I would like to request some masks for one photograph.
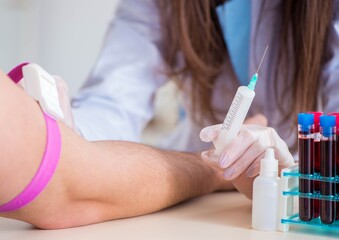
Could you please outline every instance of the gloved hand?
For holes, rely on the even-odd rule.
[[[274,129],[267,127],[267,119],[262,115],[256,115],[245,122],[235,140],[223,150],[220,156],[214,156],[214,149],[212,150],[202,152],[201,156],[203,160],[210,162],[216,162],[220,168],[224,170],[224,178],[233,182],[234,186],[241,192],[251,199],[252,195],[252,186],[254,177],[258,175],[260,168],[260,160],[264,157],[266,149],[270,147],[274,149],[276,158],[279,162],[279,167],[280,169],[294,165],[294,160],[288,149],[286,144],[278,135]],[[217,138],[221,128],[221,124],[218,125],[210,126],[203,129],[200,134],[201,140],[205,142],[212,142]]]
[[[60,104],[64,115],[64,119],[61,121],[63,122],[69,127],[73,129],[74,129],[74,123],[71,105],[70,103],[70,99],[68,93],[68,89],[67,85],[63,79],[61,77],[57,76],[53,76],[56,82],[59,98]]]

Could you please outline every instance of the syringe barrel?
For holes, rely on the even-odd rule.
[[[217,139],[213,142],[215,147],[215,155],[219,156],[223,149],[234,140],[239,132],[248,112],[248,111],[255,96],[255,91],[251,90],[246,86],[242,86],[238,88],[238,89],[223,123],[221,131]]]

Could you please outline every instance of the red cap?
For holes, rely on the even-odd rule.
[[[310,111],[306,113],[313,114],[314,116],[314,128],[315,132],[320,132],[320,116],[323,115],[323,112],[314,112]]]
[[[339,134],[339,112],[331,112],[327,114],[330,115],[337,117],[336,118],[336,134]]]

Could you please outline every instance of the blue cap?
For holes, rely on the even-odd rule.
[[[336,125],[336,117],[334,116],[326,115],[322,115],[324,116],[320,116],[320,126],[322,129],[322,135],[326,137],[327,137],[331,136],[335,134],[334,128]]]
[[[309,127],[314,124],[314,116],[313,114],[303,113],[299,113],[298,116],[298,124],[300,125],[302,133],[303,132],[309,132],[311,128]]]

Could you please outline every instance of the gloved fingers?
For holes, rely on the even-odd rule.
[[[288,149],[281,149],[273,148],[275,153],[275,158],[278,160],[279,164],[279,173],[281,169],[289,167],[294,165],[295,163],[293,158]],[[254,161],[252,165],[250,166],[246,172],[246,176],[251,177],[257,176],[260,171],[260,160],[264,158],[265,157],[265,153],[263,153],[259,158],[258,160]]]
[[[288,148],[287,144],[282,140],[280,138],[281,142],[276,146],[279,146],[279,148],[275,148],[275,152],[276,158],[279,162],[279,166],[280,166],[283,168],[289,167],[294,165],[295,163],[294,159]]]
[[[214,125],[206,127],[202,129],[199,135],[201,140],[204,142],[211,142],[217,139],[218,136],[221,130],[222,126],[222,124],[216,124],[218,125]]]
[[[244,125],[237,137],[232,143],[223,150],[219,157],[214,155],[214,150],[210,150],[202,153],[202,158],[209,161],[217,162],[221,168],[227,168],[225,175],[226,179],[231,179],[243,171],[245,171],[244,166],[249,166],[248,159],[252,159],[252,163],[260,154],[264,154],[267,148],[271,147],[274,148],[276,159],[279,160],[279,164],[283,167],[288,167],[294,164],[294,160],[288,149],[287,145],[279,136],[273,128],[264,127],[256,125]],[[221,129],[221,124],[205,128],[201,131],[200,136],[202,140],[209,141],[213,139],[216,139]],[[231,166],[241,158],[245,159],[245,165],[238,163],[232,167]],[[257,165],[256,169],[251,169],[251,174],[256,174],[258,167]]]
[[[281,139],[277,132],[272,128],[268,128],[268,133],[270,137],[271,146],[273,147],[275,153],[275,157],[279,162],[279,166],[284,167],[282,168],[289,167],[295,164],[294,158],[293,157],[289,150],[287,145],[285,141]]]
[[[242,154],[249,146],[253,141],[252,135],[246,129],[243,131],[241,131],[235,141],[225,148],[219,156],[215,155],[215,150],[211,150],[203,152],[201,156],[204,159],[209,160],[214,162],[218,162],[221,168],[226,168],[233,163],[230,159],[236,158]],[[200,135],[200,139],[205,142],[210,142],[216,140],[222,128],[222,124],[215,125],[209,126],[201,130]]]
[[[248,177],[253,177],[257,176],[260,172],[260,168],[261,158],[262,160],[265,156],[265,153],[263,153],[250,165],[245,174]]]
[[[293,157],[289,151],[288,150],[286,151],[278,151],[276,158],[279,162],[279,167],[284,168],[286,168],[295,165],[295,162]]]
[[[249,147],[254,143],[257,137],[251,131],[246,128],[243,127],[235,140],[228,146],[224,149],[220,155],[218,162],[221,168],[227,168],[233,164],[240,156],[246,152]]]
[[[238,177],[239,176],[249,168],[254,162],[259,161],[265,153],[265,149],[260,146],[256,145],[258,144],[253,144],[237,159],[235,161],[224,173],[224,178],[227,180],[232,180]]]
[[[275,157],[278,161],[279,162],[279,166],[283,168],[288,167],[294,165],[294,161],[293,157],[289,151],[287,144],[280,137],[277,133],[273,128],[266,128],[264,134],[262,134],[259,138],[257,143],[252,146],[259,149],[260,149],[264,151],[262,157],[261,156],[262,159],[267,148],[271,147],[273,148],[275,153]],[[254,162],[249,168],[246,173],[246,175],[251,177],[256,176],[259,171],[260,167],[260,158],[259,161]]]
[[[73,129],[74,129],[74,124],[72,110],[68,93],[68,88],[66,83],[61,77],[57,76],[53,76],[53,77],[55,80],[57,87],[59,98],[59,100],[64,116],[63,122],[69,127]]]
[[[293,157],[290,152],[287,145],[284,140],[282,140],[278,134],[274,129],[269,127],[263,128],[256,128],[250,125],[246,128],[254,134],[258,134],[258,138],[256,144],[260,149],[264,149],[266,151],[267,148],[273,148],[275,152],[275,157],[279,162],[280,165],[286,166],[290,166],[294,164],[294,160]]]
[[[219,160],[215,158],[218,158],[213,153],[209,151],[201,155],[206,159],[209,157],[211,161],[218,161],[221,168],[226,168],[232,164],[232,160],[231,162],[230,159],[234,159],[239,157],[250,145],[258,136],[255,136],[246,128],[243,127],[238,136],[232,144],[223,150],[223,151],[220,155]],[[204,142],[212,142],[216,140],[222,128],[222,124],[218,124],[203,128],[200,133],[200,139]],[[262,125],[267,125],[267,120],[263,114],[257,114],[252,117],[246,120],[246,123],[250,123]]]
[[[225,171],[224,175],[225,179],[232,179],[238,176],[250,166],[248,165],[253,165],[246,172],[251,176],[258,174],[260,164],[260,160],[264,157],[266,149],[271,147],[274,149],[276,158],[279,162],[279,164],[285,166],[291,166],[294,162],[292,155],[291,155],[285,142],[281,139],[277,133],[273,128],[261,127],[250,125],[248,127],[244,127],[242,131],[246,136],[252,136],[253,144],[246,150],[245,150],[241,156],[235,156],[232,160],[232,156],[229,161],[234,163]],[[256,162],[256,164],[251,164]]]
[[[249,118],[244,121],[244,124],[248,124],[259,125],[265,127],[267,126],[268,122],[267,118],[262,114],[255,114],[255,115]]]
[[[246,176],[249,177],[253,177],[257,176],[260,172],[260,160],[265,157],[264,153],[258,160],[253,162],[251,166],[250,166],[246,172]],[[278,172],[280,175],[281,170],[288,167],[293,166],[291,165],[288,166],[279,164],[278,168]]]

